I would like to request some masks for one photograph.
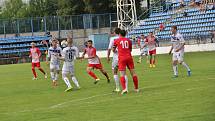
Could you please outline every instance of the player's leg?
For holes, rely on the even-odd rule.
[[[174,74],[174,78],[178,77],[178,67],[177,63],[178,63],[177,53],[173,53],[172,62],[173,70]]]
[[[110,79],[107,72],[102,68],[99,68],[100,72],[106,77],[108,83],[110,83]]]
[[[32,70],[33,76],[34,74],[33,80],[36,80],[37,78],[37,74],[35,70],[35,63],[32,63]]]
[[[80,89],[80,85],[79,85],[78,81],[74,75],[74,66],[71,66],[70,68],[70,72],[71,78],[73,82],[76,86],[79,90]]]
[[[47,76],[44,70],[41,68],[40,63],[39,61],[37,64],[36,62],[36,66],[39,70],[40,71],[45,75],[45,78],[47,78]]]
[[[118,74],[118,62],[113,60],[112,65],[112,70],[113,76],[115,83],[115,90],[113,91],[118,92],[120,91],[119,79]]]
[[[148,52],[147,50],[145,53],[146,58],[146,62],[149,63],[149,59]]]
[[[62,78],[67,86],[67,89],[65,90],[66,92],[72,90],[72,87],[70,82],[67,76],[69,72],[69,67],[68,67],[65,65],[63,65],[62,74]]]
[[[153,65],[152,58],[152,54],[149,54],[150,61],[149,59],[150,63],[150,68],[152,68],[152,63]]]
[[[155,68],[155,59],[156,55],[154,53],[152,56],[152,67]]]
[[[127,88],[126,87],[126,82],[125,78],[126,72],[122,70],[120,70],[120,80],[122,88],[122,90],[121,94],[124,94],[128,92]]]
[[[59,84],[57,83],[60,72],[60,65],[56,65],[55,68],[56,72],[55,73],[55,86],[57,86]]]
[[[142,58],[144,54],[142,48],[140,51],[140,54],[139,58],[138,63],[141,63],[142,62]]]
[[[95,74],[95,73],[92,72],[93,68],[94,67],[88,66],[86,70],[87,72],[91,77],[95,79],[94,85],[95,84],[100,80]]]
[[[56,82],[55,77],[55,66],[52,64],[50,64],[50,72],[52,83],[52,84],[54,87]]]
[[[190,76],[191,76],[191,69],[189,67],[183,60],[184,53],[179,53],[178,58],[178,63],[184,66],[185,67],[187,71],[187,75]]]
[[[134,90],[137,92],[139,92],[138,83],[138,78],[135,72],[134,67],[133,59],[130,59],[128,62],[127,67],[128,67],[133,80],[134,86]]]

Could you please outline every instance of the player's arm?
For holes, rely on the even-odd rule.
[[[38,47],[37,50],[38,58],[42,57],[41,56],[41,52]]]
[[[63,61],[65,61],[65,52],[63,51],[61,51],[61,56],[57,55],[57,58]]]
[[[171,54],[173,49],[173,45],[172,44],[170,51],[169,52],[169,56]]]
[[[129,40],[129,48],[132,53],[132,42],[133,41]]]
[[[82,56],[81,58],[79,54],[79,50],[80,49],[76,48],[76,56],[75,54],[77,60],[78,59],[82,59]]]
[[[86,49],[85,48],[81,58],[84,59],[84,57],[86,53]]]
[[[107,60],[109,63],[110,59],[110,55],[113,45],[113,43],[111,39],[110,40],[107,52]]]
[[[47,65],[50,60],[50,55],[51,57],[50,50],[48,48],[48,55],[46,57],[46,61]]]

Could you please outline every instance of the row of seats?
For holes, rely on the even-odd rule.
[[[27,44],[12,44],[0,45],[0,49],[7,49],[16,48],[27,47],[31,47],[31,44],[29,43],[25,43]],[[43,46],[43,44],[37,43],[37,46]]]
[[[32,36],[34,37],[27,36],[23,37],[19,36],[21,37],[16,37],[4,38],[0,38],[0,44],[7,44],[11,43],[26,42],[38,41],[45,40],[49,40],[50,38],[51,37],[43,36]]]
[[[20,49],[6,50],[2,50],[1,49],[0,54],[4,55],[5,54],[17,54],[15,53],[19,54],[17,53],[29,52],[29,47],[28,49],[24,48],[26,49]],[[44,51],[48,49],[45,47],[40,48],[41,51]]]

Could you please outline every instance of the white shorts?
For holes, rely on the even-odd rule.
[[[172,59],[173,61],[177,61],[182,62],[184,58],[184,52],[174,52],[173,55]]]
[[[114,68],[118,67],[118,60],[114,59],[112,61],[112,69],[116,69]]]
[[[58,64],[51,64],[50,62],[50,70],[54,70],[59,71],[60,69],[60,65]]]
[[[148,50],[146,49],[140,49],[140,54],[143,55],[148,55]]]
[[[62,73],[67,73],[65,74],[70,73],[72,75],[74,75],[74,66],[72,65],[68,65],[64,64],[62,69]]]

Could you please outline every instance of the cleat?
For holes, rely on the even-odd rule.
[[[173,78],[178,78],[178,75],[174,75]]]
[[[190,78],[191,74],[191,71],[187,71],[187,74]]]
[[[77,86],[77,90],[80,90],[81,89],[80,85],[78,88]]]
[[[135,89],[133,90],[137,93],[139,93],[139,89]]]
[[[153,64],[152,67],[155,68],[157,66]]]
[[[53,80],[52,85],[53,86],[58,86],[57,81]]]
[[[129,93],[128,92],[128,90],[126,89],[122,91],[121,94],[122,95]]]
[[[45,77],[46,80],[48,78],[46,73],[44,77]]]
[[[152,64],[151,63],[149,67],[152,68]]]
[[[33,77],[32,80],[39,80],[35,77]]]
[[[115,88],[117,89],[113,90],[113,92],[118,92],[116,93],[120,92],[120,89],[119,88]]]
[[[109,79],[108,77],[107,82],[110,83],[110,78]]]
[[[72,90],[73,88],[74,87],[69,87],[64,91],[67,92],[68,92]]]
[[[101,79],[96,79],[94,82],[94,84],[97,84],[100,80]]]

